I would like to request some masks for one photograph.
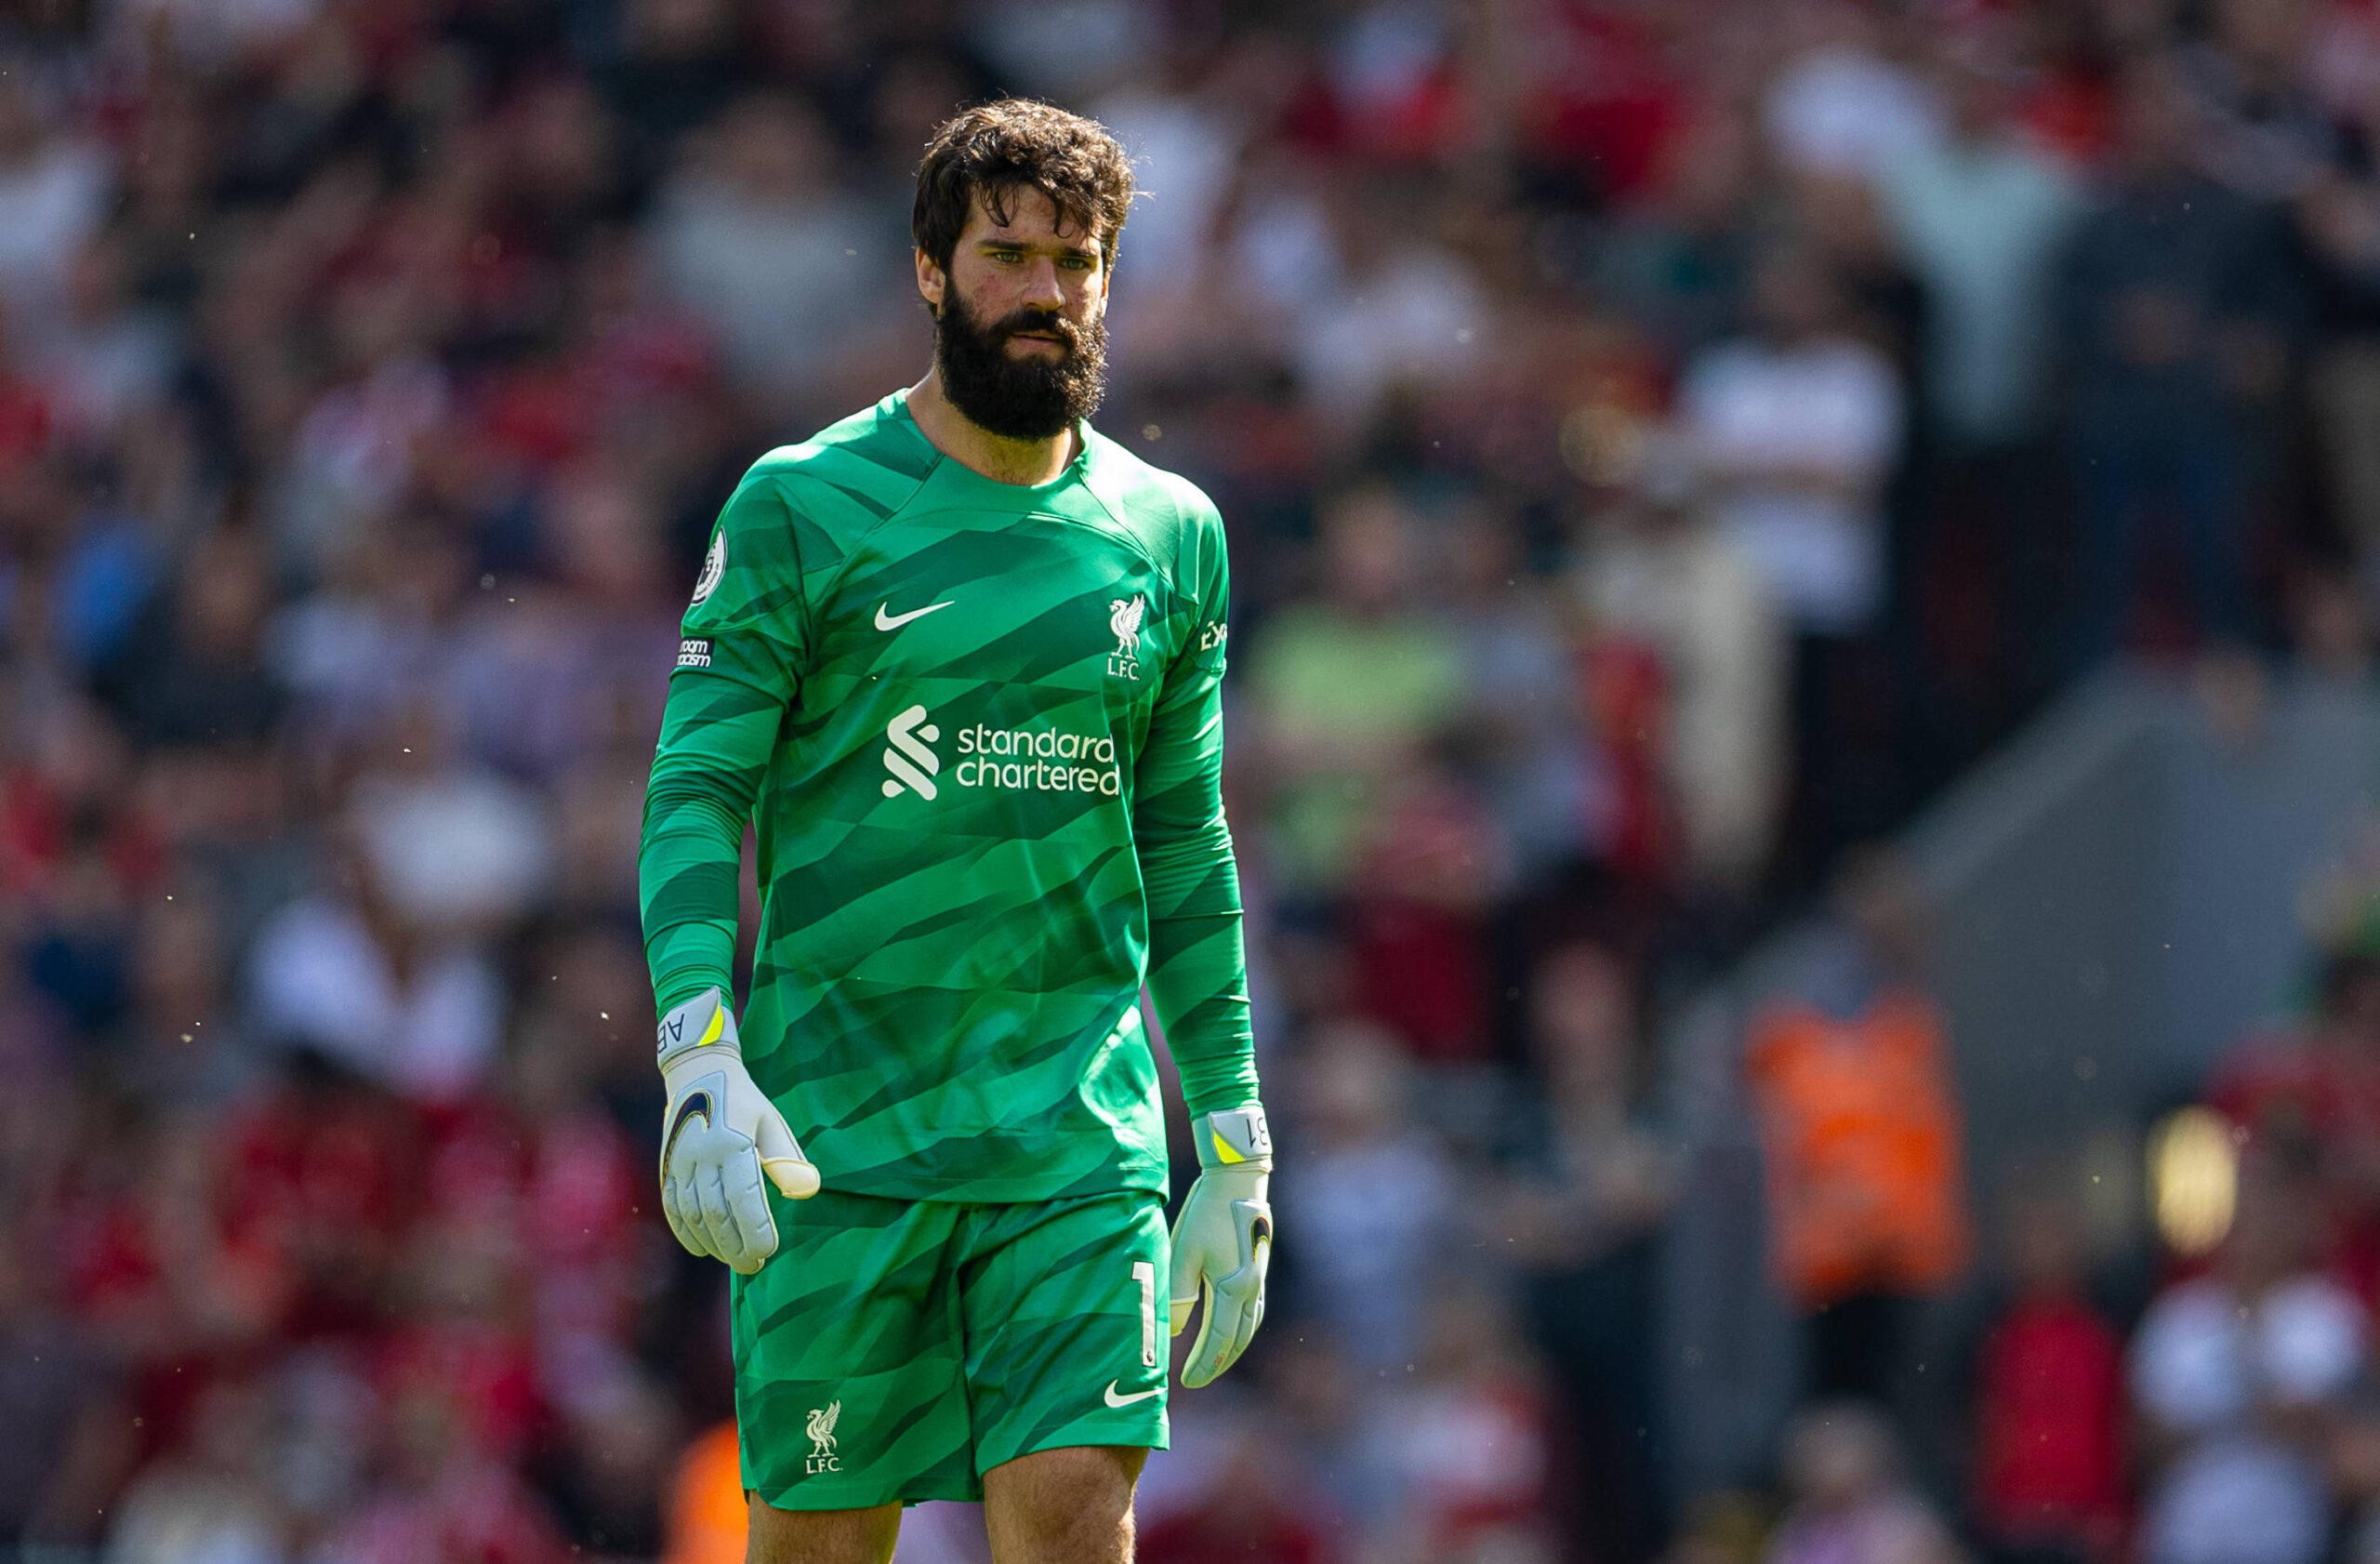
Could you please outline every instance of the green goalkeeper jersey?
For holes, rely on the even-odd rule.
[[[831,1190],[899,1198],[999,1202],[1166,1186],[1161,1106],[1138,996],[1145,981],[1195,1113],[1255,1100],[1238,891],[1220,788],[1227,565],[1222,523],[1203,493],[1083,427],[1080,454],[1056,482],[1005,485],[945,457],[925,438],[900,394],[755,464],[723,509],[686,616],[646,804],[640,872],[648,959],[661,1009],[731,979],[743,832],[755,827],[762,908],[742,1048],[752,1077],[776,1102]]]

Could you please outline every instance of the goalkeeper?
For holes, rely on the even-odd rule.
[[[878,1564],[890,1557],[903,1503],[981,1498],[998,1564],[1088,1564],[1130,1558],[1131,1491],[1148,1450],[1166,1443],[1167,1336],[1201,1319],[1182,1381],[1202,1386],[1236,1360],[1260,1322],[1271,1233],[1268,1137],[1252,1062],[1237,880],[1219,789],[1228,564],[1220,518],[1204,494],[1091,431],[1104,377],[1104,309],[1133,181],[1124,152],[1100,126],[1045,105],[1012,99],[968,111],[940,130],[919,166],[913,224],[917,285],[934,321],[934,364],[920,383],[754,465],[723,509],[686,616],[646,806],[640,878],[667,1088],[662,1207],[681,1243],[731,1266],[738,1428],[755,1564]],[[1139,998],[1144,983],[1178,1062],[1203,1170],[1168,1241],[1163,1113]],[[747,822],[756,829],[762,906],[748,1002],[732,1009],[740,849]]]

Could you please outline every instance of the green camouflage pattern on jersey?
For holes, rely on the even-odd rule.
[[[729,978],[743,825],[755,824],[763,906],[742,1043],[751,1076],[778,1104],[830,1190],[913,1199],[1012,1202],[1165,1185],[1157,1074],[1137,1000],[1145,977],[1196,1110],[1254,1100],[1236,877],[1219,793],[1228,565],[1220,519],[1203,493],[1090,431],[1067,472],[1046,486],[1003,485],[940,456],[895,397],[754,465],[723,510],[688,612],[648,797],[641,868],[647,951],[661,1007]]]

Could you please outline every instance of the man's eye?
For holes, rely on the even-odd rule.
[[[1011,250],[996,250],[988,253],[989,258],[1001,263],[1012,263],[1022,258],[1021,252]]]
[[[1070,257],[1064,259],[1061,264],[1073,271],[1085,272],[1091,270],[1092,262],[1086,258],[1077,257]]]

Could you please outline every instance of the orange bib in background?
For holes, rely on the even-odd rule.
[[[1971,1236],[1964,1202],[1959,1116],[1946,1072],[1946,1031],[1929,1001],[1911,991],[1887,991],[1858,1016],[1839,1020],[1805,1004],[1780,1005],[1754,1025],[1745,1062],[1763,1131],[1774,1261],[1784,1287],[1804,1308],[1813,1310],[1862,1292],[1932,1292],[1954,1279],[1968,1262]]]
[[[718,1424],[697,1438],[681,1457],[668,1497],[665,1546],[661,1564],[744,1564],[747,1545],[748,1506],[741,1478],[735,1424],[731,1420]]]

